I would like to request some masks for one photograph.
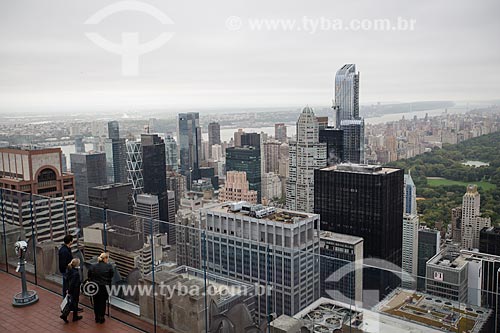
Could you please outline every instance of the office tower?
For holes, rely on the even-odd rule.
[[[258,149],[260,149],[260,141],[261,137],[260,134],[256,133],[243,133],[241,136],[241,146],[252,146]]]
[[[201,129],[199,125],[199,113],[189,112],[191,113],[180,113],[178,116],[178,120],[177,135],[179,150],[180,166],[180,170],[183,175],[187,177],[187,185],[189,190],[193,180],[199,179],[198,170],[201,160]]]
[[[307,212],[312,213],[314,210],[314,187],[315,189],[314,174],[315,170],[326,166],[326,143],[319,143],[319,130],[317,120],[312,109],[307,106],[303,110],[297,122],[297,130],[296,141],[289,142],[289,174],[287,179],[286,192],[286,205],[287,209]]]
[[[134,214],[141,218],[139,222],[139,226],[138,231],[142,232],[145,241],[147,236],[152,236],[157,235],[160,231],[160,225],[159,221],[160,217],[160,203],[159,199],[157,195],[147,194],[139,194],[137,198],[136,206],[134,208]]]
[[[344,162],[344,134],[342,130],[332,127],[326,127],[319,130],[319,142],[326,143],[327,147],[327,165],[329,166],[340,163]]]
[[[89,206],[91,206],[90,215],[91,223],[103,222],[103,209],[109,210],[107,213],[107,222],[113,225],[117,225],[128,228],[130,227],[131,218],[130,214],[133,214],[132,184],[116,183],[93,187],[88,189]]]
[[[215,168],[208,166],[210,167],[202,167],[198,170],[200,170],[200,178],[203,179],[209,180],[213,187],[213,189],[218,189],[219,187],[219,177],[220,176],[216,175],[216,171]]]
[[[178,154],[177,156],[178,150],[177,144],[176,142],[172,135],[166,135],[165,140],[165,147],[166,163],[166,167],[167,171],[173,171],[177,172],[178,170]]]
[[[220,188],[219,193],[219,202],[238,201],[247,201],[254,204],[257,203],[257,191],[249,189],[249,182],[247,181],[246,172],[228,171],[226,175],[226,181],[224,185]]]
[[[351,163],[364,163],[364,119],[355,119],[353,120],[342,120],[340,128],[343,132],[344,148],[344,161]]]
[[[176,203],[175,192],[173,191],[167,191],[168,216],[168,220],[167,221],[169,225],[168,242],[171,245],[176,244],[176,234],[175,225],[176,221],[175,220],[176,212],[175,201]]]
[[[119,125],[117,121],[108,122],[108,140],[105,141],[105,149],[107,162],[108,182],[111,183],[127,183],[128,179],[127,170],[127,154],[126,139],[120,139],[119,132]]]
[[[224,159],[224,155],[222,151],[222,146],[219,144],[215,144],[211,146],[211,157],[213,161],[221,161]]]
[[[119,125],[118,121],[111,121],[109,122],[108,123],[108,138],[113,140],[117,140],[120,139],[119,130]]]
[[[106,156],[104,153],[96,152],[86,153],[70,154],[71,170],[75,178],[76,200],[79,205],[77,206],[78,214],[78,222],[80,227],[85,227],[91,224],[90,217],[90,213],[88,192],[89,188],[104,185],[107,183],[106,170]]]
[[[172,191],[175,193],[175,211],[177,212],[178,211],[180,203],[182,197],[183,199],[185,191],[187,190],[186,177],[182,175],[179,173],[171,171],[167,173],[167,190]]]
[[[479,248],[479,238],[480,232],[483,228],[491,226],[491,219],[481,217],[480,210],[480,196],[476,185],[467,185],[467,192],[463,195],[462,208],[462,227],[461,225],[462,240],[461,245],[463,249],[468,249],[470,250]]]
[[[460,253],[458,248],[451,246],[444,249],[439,253],[430,259],[426,264],[426,292],[429,294],[464,303],[468,301],[468,267],[468,263]]]
[[[426,266],[427,261],[433,257],[440,252],[440,248],[441,236],[439,231],[425,228],[418,230],[418,258],[417,273],[418,277],[417,281],[418,285],[418,290],[424,290],[425,286]]]
[[[500,256],[500,227],[485,227],[480,231],[479,252],[493,255]]]
[[[35,218],[34,229],[37,243],[44,241],[62,242],[66,232],[74,232],[77,225],[77,220],[75,202],[75,182],[73,174],[62,173],[62,152],[60,148],[48,148],[42,149],[23,147],[12,147],[8,148],[0,148],[0,187],[2,191],[3,218],[6,224],[24,228],[24,233],[27,238],[33,237],[30,218],[31,212]],[[29,194],[21,194],[16,191],[28,192],[32,194],[32,211],[29,203],[30,199]]]
[[[333,298],[337,301],[353,305],[362,302],[363,269],[362,271],[363,249],[363,238],[325,231],[320,231],[320,247],[321,297]]]
[[[401,254],[403,229],[401,212],[403,212],[403,183],[404,175],[402,169],[385,168],[380,166],[340,164],[335,166],[316,170],[314,192],[315,212],[321,216],[321,230],[325,230],[364,238],[364,258],[372,257],[384,259],[401,267]]]
[[[355,64],[346,64],[338,70],[335,77],[335,85],[334,92],[335,102],[334,109],[336,113],[336,127],[340,129],[342,120],[350,120],[359,118],[359,71],[357,74]]]
[[[133,196],[134,203],[136,202],[136,198],[138,194],[142,194],[144,190],[143,169],[141,143],[140,141],[127,141],[126,148],[127,146],[127,172],[128,176],[127,178],[128,182],[132,184]]]
[[[220,133],[220,124],[217,122],[210,122],[208,126],[208,140],[209,146],[210,158],[213,158],[212,151],[213,144],[214,145],[219,145],[221,144]]]
[[[288,178],[289,174],[289,147],[288,143],[285,142],[280,145],[279,152],[279,174],[282,179],[282,181],[285,185],[286,187],[286,179]]]
[[[328,126],[328,117],[322,116],[324,117],[316,117],[318,122],[318,127],[320,131],[326,129]]]
[[[282,143],[287,142],[287,129],[285,124],[283,123],[278,123],[276,124],[275,125],[275,140],[276,140]]]
[[[451,226],[452,238],[453,242],[457,243],[461,243],[462,238],[461,234],[462,216],[462,207],[460,206],[456,207],[451,210]]]
[[[206,165],[206,163],[210,158],[210,150],[208,141],[202,139],[201,144],[201,150],[200,165]]]
[[[496,326],[496,331],[491,332],[500,332],[500,296],[499,292],[500,280],[500,256],[497,255],[480,252],[462,250],[461,253],[467,261],[478,260],[481,262],[482,274],[482,279],[480,287],[478,290],[471,290],[475,293],[481,292],[481,306],[492,309]],[[500,243],[497,238],[497,248]],[[493,228],[492,232],[495,232],[495,228]],[[486,231],[490,228],[487,228],[483,231]]]
[[[242,146],[241,142],[241,138],[244,133],[243,129],[238,129],[238,131],[236,132],[234,132],[234,147],[240,147]]]
[[[344,134],[344,158],[345,162],[356,163],[364,163],[364,120],[359,117],[359,72],[356,74],[356,69],[354,64],[346,64],[336,72],[334,93],[335,101],[334,108],[336,116],[336,128],[342,130]]]
[[[281,161],[280,160],[280,150],[281,142],[274,140],[269,140],[262,143],[262,154],[263,160],[262,173],[268,173],[270,172],[278,174]]]
[[[207,267],[209,271],[265,286],[274,286],[264,295],[260,295],[256,310],[264,318],[270,313],[293,315],[319,297],[320,287],[318,258],[319,252],[319,229],[315,228],[319,221],[319,215],[285,210],[240,202],[231,204],[221,204],[217,207],[206,209],[206,244],[208,256]]]
[[[67,167],[67,158],[65,154],[63,153],[61,154],[62,166],[62,171],[63,173],[67,173],[68,172]],[[4,148],[2,147],[1,146],[0,144],[0,147],[1,148]]]
[[[257,199],[260,203],[261,189],[261,150],[251,146],[247,146],[245,147],[234,147],[226,149],[226,171],[240,171],[245,172],[249,185],[250,190],[257,191],[258,197]]]
[[[416,278],[418,266],[418,241],[419,219],[417,214],[416,187],[410,174],[404,174],[403,205],[403,236],[402,259],[402,267],[404,271],[412,276],[411,278],[406,278],[403,275],[403,287],[415,289],[416,287]]]
[[[83,141],[83,137],[84,136],[78,135],[76,136],[75,137],[75,152],[78,153],[85,153],[85,145]]]
[[[165,160],[165,143],[157,134],[142,134],[141,137],[142,157],[144,192],[145,193],[157,196],[159,207],[159,219],[165,221],[168,219],[167,186],[166,178],[167,174]],[[168,232],[168,225],[164,223],[160,224],[160,232]]]
[[[269,203],[269,200],[280,200],[282,197],[282,192],[283,186],[280,177],[276,174],[271,172],[269,173],[262,173],[262,182],[261,186],[262,190],[262,200],[265,205],[264,200],[265,198]]]

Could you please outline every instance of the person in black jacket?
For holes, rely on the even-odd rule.
[[[66,276],[67,269],[69,265],[73,258],[71,250],[71,246],[73,243],[73,236],[69,234],[63,238],[64,244],[60,248],[58,252],[59,260],[59,270],[62,275],[63,279],[62,295],[63,299],[66,295],[68,290],[68,284]]]
[[[112,280],[114,273],[113,267],[108,263],[109,259],[109,253],[102,253],[98,258],[98,263],[93,265],[89,270],[88,275],[88,279],[98,285],[98,291],[93,297],[95,320],[96,323],[104,323],[105,320],[106,302],[109,296],[108,292],[107,287],[111,285]]]
[[[73,322],[83,319],[81,318],[83,317],[78,315],[78,307],[80,291],[81,280],[79,271],[80,261],[79,259],[72,259],[70,263],[67,268],[66,275],[68,283],[68,291],[67,291],[70,296],[71,307],[70,307],[73,312]],[[68,322],[67,317],[67,313],[66,316],[61,314],[60,318],[64,320],[67,324]]]

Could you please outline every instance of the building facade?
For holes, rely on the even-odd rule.
[[[250,190],[248,181],[245,172],[233,171],[228,171],[226,175],[226,181],[224,185],[220,188],[219,193],[219,202],[238,201],[247,201],[256,205],[257,201],[257,192],[254,190]]]
[[[468,185],[467,190],[463,197],[462,210],[462,219],[461,232],[462,240],[461,244],[462,248],[470,250],[479,248],[479,244],[480,232],[483,228],[491,226],[491,219],[481,217],[480,210],[480,196],[476,185]]]
[[[260,202],[261,188],[261,151],[255,147],[251,146],[247,146],[243,147],[232,147],[226,149],[226,171],[238,171],[246,173],[246,177],[249,183],[249,189],[257,192],[257,201]]]
[[[296,141],[289,142],[289,173],[286,184],[286,205],[287,209],[302,211],[312,213],[314,210],[314,193],[315,184],[314,180],[315,170],[325,167],[327,162],[326,150],[328,145],[319,142],[319,130],[317,120],[311,107],[305,107],[302,112],[297,122],[297,136]]]
[[[177,133],[178,145],[179,149],[180,169],[181,174],[187,177],[187,184],[189,190],[192,182],[192,181],[198,179],[198,168],[200,167],[201,157],[201,141],[202,137],[201,132],[201,128],[199,124],[199,113],[190,112],[188,113],[180,113],[178,116]]]

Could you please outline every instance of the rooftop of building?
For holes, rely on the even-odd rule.
[[[11,146],[4,147],[0,147],[0,151],[5,152],[13,152],[17,151],[26,152],[62,152],[61,148],[57,147],[45,147],[34,145],[9,145]]]
[[[427,265],[433,265],[455,269],[459,270],[463,268],[467,263],[463,255],[462,256],[459,249],[453,245],[450,246],[446,247],[443,250],[427,261]]]
[[[92,187],[95,189],[101,190],[105,190],[114,188],[132,186],[132,184],[130,183],[111,183],[113,184],[109,184]]]
[[[201,288],[198,290],[204,290],[204,276],[206,276],[207,282],[210,286],[210,295],[218,304],[227,302],[237,297],[244,295],[252,296],[255,293],[253,285],[248,283],[210,273],[205,273],[201,270],[186,266],[180,266],[173,269],[160,270],[155,272],[155,283],[175,283],[178,287],[183,286]],[[152,274],[145,275],[143,279],[152,282]],[[198,297],[203,298],[203,293],[199,293]]]
[[[426,294],[399,288],[396,289],[381,302],[374,307],[375,311],[397,318],[420,324],[433,329],[450,332],[466,332],[475,333],[482,332],[483,327],[491,314],[491,310],[485,308],[457,302]]]
[[[491,233],[492,234],[496,234],[500,235],[500,227],[492,226],[490,227],[486,227],[481,230],[481,232]]]
[[[321,171],[347,172],[353,173],[374,174],[387,174],[399,171],[401,169],[391,168],[387,168],[380,165],[357,164],[349,163],[344,163],[340,164],[331,166],[321,169]]]
[[[227,213],[245,216],[270,221],[291,224],[297,223],[303,220],[315,217],[317,214],[293,211],[268,206],[264,206],[260,204],[251,204],[242,200],[241,202],[230,202],[222,203],[214,207],[210,208],[210,211],[223,213]]]
[[[353,305],[343,303],[327,298],[320,298],[312,303],[294,316],[293,319],[301,319],[310,332],[313,325],[314,325],[313,333],[334,332],[338,330],[342,332],[363,333],[380,332],[389,333],[412,332],[424,332],[436,333],[441,331],[433,329],[426,329],[423,325],[380,314],[370,310],[357,308]]]
[[[320,239],[323,240],[329,240],[355,245],[359,243],[364,241],[365,240],[361,237],[354,236],[338,233],[336,233],[328,231],[321,231],[320,234]]]

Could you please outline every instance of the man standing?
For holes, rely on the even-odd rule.
[[[60,248],[58,252],[59,260],[59,270],[62,275],[63,279],[63,295],[62,293],[63,299],[66,295],[68,290],[68,283],[66,274],[68,265],[72,260],[73,258],[71,250],[71,246],[73,243],[73,236],[69,234],[63,238],[64,244]]]

